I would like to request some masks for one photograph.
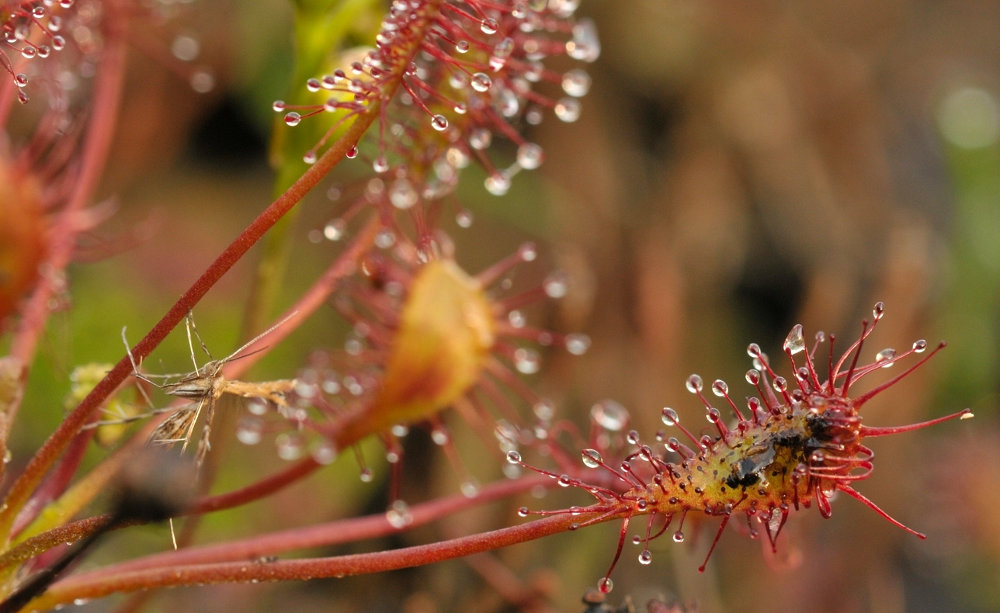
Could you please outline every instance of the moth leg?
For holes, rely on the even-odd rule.
[[[206,456],[211,447],[210,440],[211,431],[217,396],[212,395],[207,397],[202,405],[205,413],[202,435],[198,443],[196,454],[196,466],[200,467],[203,463]],[[193,428],[195,419],[193,420],[191,425]]]

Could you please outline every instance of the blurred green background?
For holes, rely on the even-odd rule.
[[[615,572],[612,603],[629,595],[637,605],[660,595],[698,603],[701,611],[993,611],[1000,600],[1000,425],[997,418],[1000,264],[1000,2],[727,1],[589,0],[581,7],[600,27],[603,57],[589,68],[594,84],[578,123],[566,126],[550,118],[527,135],[546,148],[543,168],[517,177],[508,197],[489,196],[471,171],[460,194],[478,221],[466,231],[449,224],[461,265],[474,272],[514,250],[522,240],[539,240],[545,264],[570,272],[574,289],[559,305],[533,312],[536,324],[592,335],[592,350],[580,359],[552,352],[531,384],[582,426],[592,403],[612,397],[630,408],[637,429],[652,436],[663,405],[676,407],[689,423],[701,424],[702,409],[682,384],[690,372],[726,379],[741,399],[748,342],[756,341],[774,356],[793,323],[853,339],[876,299],[885,301],[888,313],[867,350],[946,338],[950,346],[916,375],[864,407],[867,425],[905,424],[971,407],[976,419],[874,441],[876,471],[857,487],[896,518],[929,536],[920,542],[849,498],[837,499],[831,521],[812,510],[793,516],[781,537],[778,559],[763,555],[761,544],[728,530],[703,575],[696,570],[716,529],[712,521],[693,545],[656,540],[653,565],[640,567],[629,544]],[[30,407],[59,406],[69,370],[79,363],[120,359],[122,325],[136,341],[243,226],[268,204],[274,178],[265,161],[274,101],[289,88],[291,20],[284,1],[201,0],[174,28],[201,41],[201,59],[216,74],[216,90],[200,96],[158,64],[137,54],[133,61],[118,140],[102,193],[118,207],[71,269],[71,308],[55,315],[29,395]],[[282,585],[175,589],[152,597],[148,610],[512,611],[475,569],[501,584],[508,579],[492,565],[498,558],[522,583],[549,594],[552,610],[571,611],[607,568],[619,527],[609,524],[512,548],[489,557],[367,577]],[[384,509],[384,464],[375,445],[366,456],[378,479],[361,485],[351,458],[268,501],[208,518],[200,532],[204,542]],[[240,345],[238,334],[254,259],[253,252],[198,306],[197,325],[218,358]],[[424,542],[519,522],[511,509],[588,503],[580,491],[470,512],[393,539],[335,550],[362,551]],[[339,246],[310,240],[336,212],[320,192],[303,203],[282,307],[292,302]],[[342,342],[343,328],[330,308],[297,332],[257,369],[271,377],[292,377],[319,338],[330,348]],[[402,487],[409,502],[458,491],[458,481],[447,461],[416,434]],[[274,470],[281,461],[269,450],[231,445],[221,468],[220,491]],[[12,452],[24,458],[59,416],[32,408],[19,425]],[[163,528],[121,536],[92,561],[120,558],[124,551],[167,546]],[[456,429],[466,464],[485,481],[496,476],[500,462],[476,450],[478,438]],[[177,332],[153,357],[168,371],[187,368],[187,344]],[[87,608],[105,610],[114,599]]]

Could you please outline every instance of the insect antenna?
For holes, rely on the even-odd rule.
[[[190,309],[185,318],[185,325],[190,354],[194,368],[194,373],[201,374],[195,355],[192,339],[192,330],[202,349],[209,359],[209,362],[205,364],[206,368],[215,361],[206,344],[200,335],[194,322],[193,313]],[[233,355],[237,354],[239,351],[238,349]]]

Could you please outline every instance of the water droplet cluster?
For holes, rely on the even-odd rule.
[[[74,0],[67,0],[40,2],[23,0],[19,2],[6,2],[0,14],[4,18],[0,22],[0,64],[10,76],[17,89],[18,100],[25,104],[29,99],[26,90],[30,80],[29,76],[26,72],[22,72],[24,63],[29,60],[43,60],[66,48],[67,40],[65,35],[67,18],[74,6]]]
[[[97,0],[16,0],[3,3],[0,15],[0,65],[10,76],[17,89],[16,98],[22,103],[28,103],[29,83],[35,81],[45,90],[50,99],[49,105],[54,108],[67,107],[66,97],[79,89],[80,82],[93,74],[95,62],[103,44],[103,19],[108,18],[103,4]],[[178,34],[167,45],[162,57],[186,65],[197,59],[200,53],[200,44],[197,38],[189,34]],[[188,69],[178,64],[176,71],[187,76],[191,88],[200,93],[206,93],[215,87],[215,79],[211,70],[203,66]],[[145,3],[135,8],[139,15],[161,25],[177,12],[175,7],[168,11],[162,8],[163,3]],[[56,56],[62,59],[56,62],[39,62]]]
[[[376,100],[382,107],[376,136],[362,142],[363,157],[371,160],[373,170],[391,183],[405,181],[406,197],[384,201],[397,209],[409,209],[415,200],[432,200],[453,191],[460,170],[473,160],[486,168],[485,186],[490,194],[503,195],[508,191],[514,174],[539,167],[544,155],[539,145],[526,141],[514,126],[519,123],[537,124],[549,109],[560,121],[573,122],[580,116],[579,98],[589,92],[591,79],[582,68],[574,68],[561,75],[545,65],[551,56],[565,55],[582,62],[594,62],[601,51],[593,23],[573,18],[578,2],[483,2],[479,0],[449,1],[441,5],[423,0],[395,0],[384,19],[372,50],[329,74],[307,80],[307,91],[327,97],[322,103],[290,105],[280,100],[273,105],[289,126],[299,125],[307,117],[332,112],[331,129],[304,157],[306,163],[317,160],[317,152],[346,119],[369,108]],[[515,161],[506,167],[498,167],[486,152],[496,136],[515,142]]]

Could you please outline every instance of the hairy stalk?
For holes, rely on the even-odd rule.
[[[334,545],[380,537],[400,532],[398,528],[389,523],[384,514],[335,521],[324,524],[282,531],[229,542],[154,554],[98,570],[92,573],[110,576],[142,570],[249,560],[288,551]],[[452,515],[457,512],[499,500],[540,487],[553,486],[553,480],[538,476],[528,476],[515,480],[503,481],[485,486],[476,497],[456,495],[412,506],[412,521],[406,528],[412,529]],[[26,540],[0,557],[0,567],[9,567],[28,560],[64,543],[73,543],[107,528],[109,515],[101,515],[66,524]],[[140,523],[133,521],[114,526],[122,528]]]
[[[255,559],[284,552],[356,542],[399,533],[400,529],[389,522],[384,513],[368,516],[337,520],[317,525],[280,531],[227,542],[153,554],[94,571],[110,576],[144,569],[163,568]],[[472,498],[459,494],[437,499],[410,507],[412,521],[406,526],[407,531],[434,522],[458,512],[527,492],[539,487],[548,488],[554,486],[552,480],[537,476],[526,476],[522,478],[493,483],[483,487],[478,495]]]
[[[37,489],[30,502],[30,508],[19,514],[12,528],[12,535],[18,535],[26,525],[36,519],[36,515],[45,509],[44,513],[49,514],[54,506],[59,504],[52,502],[64,495],[78,469],[91,442],[93,432],[88,432],[74,438],[61,460]],[[99,488],[88,495],[90,499],[100,491]],[[54,520],[60,513],[51,513]],[[101,464],[110,464],[114,462],[105,461]],[[114,474],[109,474],[105,476],[109,478]]]
[[[46,609],[78,599],[96,598],[116,593],[171,586],[233,582],[300,580],[346,576],[389,571],[440,562],[533,540],[570,530],[575,525],[600,516],[596,513],[585,513],[577,516],[562,515],[550,517],[516,526],[430,544],[364,554],[268,562],[242,561],[174,566],[141,570],[106,576],[98,572],[78,575],[58,582],[47,592],[29,605],[35,609]],[[605,516],[602,520],[617,520],[618,516]]]
[[[48,503],[33,521],[22,528],[18,523],[27,521],[27,514],[21,513],[13,529],[16,536],[10,542],[16,545],[26,539],[65,523],[77,514],[100,493],[111,486],[125,464],[134,459],[134,453],[141,444],[143,437],[135,437],[91,470],[82,478],[77,481],[52,502]]]
[[[27,539],[0,555],[0,568],[7,568],[27,561],[65,543],[74,543],[104,528],[108,524],[109,514],[100,515],[68,523]]]

